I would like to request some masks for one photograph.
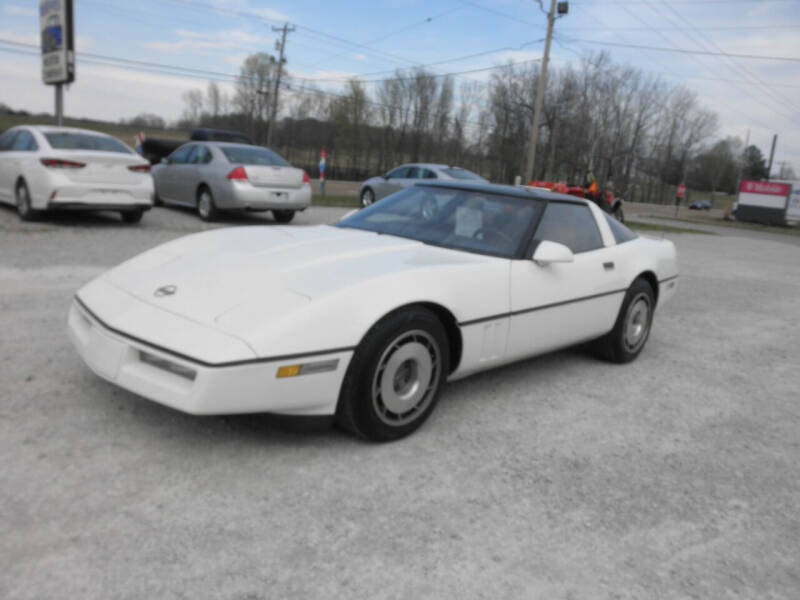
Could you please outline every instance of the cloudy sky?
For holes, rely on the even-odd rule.
[[[382,77],[395,68],[434,63],[438,73],[487,68],[511,59],[519,61],[541,57],[546,18],[534,0],[360,0],[324,2],[317,0],[120,0],[75,0],[78,60],[77,79],[66,95],[66,114],[115,120],[149,111],[173,120],[181,114],[183,90],[204,86],[209,73],[224,83],[250,52],[273,51],[277,35],[271,28],[287,20],[297,26],[287,43],[288,68],[293,76],[325,80],[318,84],[334,91],[347,76]],[[717,112],[721,120],[720,135],[747,136],[767,154],[773,133],[779,133],[776,161],[788,160],[800,172],[800,0],[571,0],[569,15],[557,21],[552,54],[556,66],[577,61],[580,54],[606,48],[617,62],[629,64],[695,90],[704,104]],[[0,102],[33,111],[52,110],[53,91],[40,82],[37,0],[0,0]],[[173,65],[198,71],[171,76],[143,63]],[[639,46],[709,52],[718,56],[629,47]],[[475,79],[488,79],[489,71],[460,76]],[[109,64],[107,56],[139,62]],[[756,55],[770,59],[730,57],[721,54]]]

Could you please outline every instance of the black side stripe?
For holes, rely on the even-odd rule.
[[[490,316],[471,320],[459,323],[459,326],[467,326],[498,319],[510,317],[528,313],[557,307],[569,304],[586,301],[593,299],[626,292],[627,288],[616,290],[583,297],[548,304]]]
[[[309,357],[346,352],[355,350],[355,346],[315,351],[304,353],[292,354],[217,363],[210,363],[194,357],[188,356],[141,339],[110,326],[89,309],[83,301],[76,295],[75,300],[90,317],[107,330],[119,336],[141,345],[152,349],[201,366],[213,368],[237,366],[277,361],[291,360]]]

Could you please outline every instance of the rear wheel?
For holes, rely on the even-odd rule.
[[[627,363],[633,361],[641,352],[649,336],[655,305],[655,293],[650,284],[644,278],[637,278],[628,290],[612,331],[596,341],[594,345],[597,352],[601,357],[612,362],[621,363]]]
[[[31,221],[40,216],[41,212],[32,208],[32,206],[29,192],[27,185],[24,181],[20,181],[16,189],[16,203],[18,214],[23,221]]]
[[[295,215],[295,210],[278,210],[276,209],[271,211],[275,220],[279,223],[288,223],[292,221]]]
[[[142,218],[144,211],[140,209],[129,211],[124,211],[120,212],[122,220],[126,223],[133,224],[140,222]]]
[[[444,328],[436,316],[425,308],[415,307],[392,313],[372,327],[354,353],[342,386],[336,418],[341,426],[356,435],[374,441],[389,441],[406,436],[421,426],[433,411],[449,369],[449,346]]]
[[[215,205],[212,193],[208,187],[204,186],[200,188],[198,193],[197,206],[197,212],[201,219],[205,221],[214,221],[218,216],[218,210]]]
[[[362,207],[366,207],[372,205],[375,201],[375,194],[371,188],[366,188],[362,191],[361,198]]]

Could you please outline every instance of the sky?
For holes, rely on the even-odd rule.
[[[77,64],[75,81],[65,93],[65,111],[68,116],[118,120],[149,111],[170,120],[178,118],[183,108],[182,93],[191,88],[204,88],[212,71],[224,82],[237,73],[244,56],[257,51],[274,52],[278,34],[272,30],[286,21],[296,26],[286,42],[287,69],[292,76],[323,80],[317,85],[336,92],[348,76],[384,77],[396,68],[435,63],[435,72],[457,72],[541,58],[547,19],[535,0],[360,0],[325,2],[306,0],[75,0]],[[774,165],[787,160],[800,173],[800,0],[572,0],[568,15],[556,21],[551,57],[555,66],[578,62],[582,54],[606,48],[615,62],[633,66],[696,91],[702,104],[716,112],[720,119],[719,137],[747,137],[768,155],[773,134],[779,134]],[[41,82],[37,0],[0,0],[0,103],[34,112],[53,110],[53,91]],[[166,74],[140,63],[168,64],[201,71],[185,75]],[[715,52],[716,56],[624,47],[628,45]],[[456,80],[487,80],[491,70],[458,76]],[[101,57],[109,56],[136,62],[113,66]],[[744,54],[773,58],[756,60],[721,55]]]

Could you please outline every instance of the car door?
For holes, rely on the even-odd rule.
[[[177,194],[177,179],[178,169],[184,164],[193,145],[187,144],[180,147],[167,157],[165,161],[161,163],[155,174],[155,178],[156,191],[161,199],[170,202],[179,202]]]
[[[14,178],[12,172],[10,151],[14,140],[19,130],[11,130],[3,133],[0,137],[0,200],[10,202],[14,200],[14,192],[13,188],[14,182]]]
[[[508,353],[511,358],[539,354],[601,336],[612,328],[625,291],[621,277],[613,262],[613,246],[606,246],[594,211],[584,203],[550,200],[547,205],[533,237],[531,256],[539,242],[546,240],[563,244],[573,251],[573,262],[538,264],[530,258],[512,261],[511,274],[511,317]]]

